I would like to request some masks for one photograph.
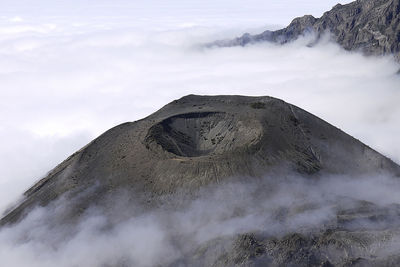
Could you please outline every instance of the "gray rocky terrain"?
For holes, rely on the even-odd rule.
[[[338,43],[347,50],[361,51],[369,55],[389,55],[393,54],[399,61],[400,57],[400,0],[358,0],[345,5],[338,4],[329,11],[324,13],[322,17],[318,18],[308,15],[294,19],[288,27],[275,31],[266,31],[260,34],[253,35],[247,34],[232,40],[217,41],[212,45],[225,46],[234,46],[239,45],[243,46],[252,43],[264,41],[276,42],[282,44],[292,41],[305,34],[315,33],[317,41],[324,33],[330,33],[332,39]]]
[[[343,197],[331,199],[324,197],[331,190],[328,184],[318,201],[311,197],[327,179],[331,181],[367,176],[373,181],[381,174],[396,178],[400,176],[400,167],[389,159],[328,123],[295,106],[271,97],[217,96],[202,96],[190,95],[172,102],[153,114],[141,120],[122,124],[109,130],[61,163],[27,191],[23,200],[10,209],[0,222],[3,228],[10,227],[22,220],[36,207],[49,207],[60,201],[68,203],[68,207],[50,216],[55,225],[76,224],[90,207],[99,207],[110,220],[111,225],[117,220],[123,220],[135,215],[127,207],[135,205],[143,212],[158,210],[168,211],[173,214],[207,190],[221,189],[231,182],[254,186],[243,195],[249,196],[234,207],[227,208],[233,218],[254,209],[253,221],[257,221],[257,216],[270,218],[274,223],[259,223],[253,229],[248,222],[242,230],[211,237],[193,245],[182,245],[179,240],[179,230],[174,236],[174,242],[181,244],[180,255],[161,265],[180,266],[358,266],[394,265],[400,260],[397,251],[392,244],[398,236],[400,221],[400,206],[396,204],[381,204],[353,197],[351,193]],[[226,201],[234,203],[240,194],[239,189],[234,196],[221,199],[222,191],[216,191],[217,198],[207,197],[207,209],[212,210]],[[324,210],[329,205],[328,219],[317,225],[297,222],[310,219],[314,211]],[[296,201],[284,207],[273,203],[274,199],[269,198],[278,192]],[[123,206],[115,202],[122,193],[125,197]],[[303,202],[291,190],[303,196],[310,201]],[[291,182],[286,185],[284,177],[291,177]],[[117,266],[130,266],[128,262]],[[281,190],[274,189],[278,183]],[[300,220],[298,214],[306,217]],[[272,225],[278,230],[271,231]]]

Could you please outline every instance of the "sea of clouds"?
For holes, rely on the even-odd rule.
[[[393,136],[397,136],[396,107],[398,77],[394,74],[398,67],[389,59],[367,59],[357,54],[348,54],[333,44],[325,43],[310,50],[300,42],[285,47],[263,44],[243,48],[203,49],[198,44],[240,35],[246,31],[254,33],[288,24],[293,17],[308,13],[319,16],[337,2],[309,0],[299,4],[292,0],[278,2],[255,0],[247,1],[245,5],[240,1],[185,1],[175,0],[166,2],[153,0],[141,3],[123,0],[113,1],[58,1],[42,0],[34,2],[4,0],[0,17],[0,143],[0,173],[0,210],[4,210],[8,204],[59,162],[103,132],[117,124],[143,118],[173,100],[188,94],[221,94],[266,95],[278,97],[300,106],[338,126],[395,159],[399,159]]]
[[[219,48],[205,48],[200,45],[214,40],[238,36],[245,32],[255,33],[288,24],[293,17],[309,13],[318,16],[335,4],[335,1],[305,1],[301,5],[289,0],[279,2],[252,0],[244,4],[240,1],[172,1],[167,3],[160,1],[148,1],[144,4],[133,1],[37,1],[34,5],[29,1],[14,1],[4,0],[0,21],[0,211],[4,211],[26,189],[69,155],[106,130],[120,123],[141,119],[173,100],[188,94],[211,94],[267,95],[279,98],[296,105],[320,117],[350,134],[399,163],[400,159],[400,83],[399,66],[391,57],[367,58],[358,53],[347,52],[326,38],[313,48],[307,47],[309,36],[285,46],[264,43],[243,47]],[[0,238],[1,246],[14,242],[18,231],[3,233]],[[49,263],[54,256],[69,258],[68,250],[61,250],[49,256]],[[26,248],[32,253],[42,248],[36,244]],[[14,251],[16,259],[21,260],[21,251]],[[43,263],[46,259],[36,258],[38,264]]]

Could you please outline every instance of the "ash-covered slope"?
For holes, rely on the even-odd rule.
[[[294,19],[289,26],[283,29],[275,31],[266,31],[260,34],[255,35],[245,34],[241,37],[232,40],[220,41],[215,42],[214,45],[226,46],[245,45],[249,43],[264,41],[276,42],[282,44],[289,42],[296,39],[303,34],[314,32],[318,40],[325,32],[330,32],[333,40],[338,43],[347,50],[360,50],[367,54],[382,55],[389,54],[393,54],[400,60],[400,0],[358,0],[345,5],[338,4],[329,11],[324,13],[322,17],[318,18],[308,15]]]
[[[333,173],[358,174],[379,170],[398,171],[398,166],[391,161],[347,134],[312,115],[283,101],[269,97],[215,96],[200,96],[190,95],[170,103],[157,112],[142,120],[120,125],[108,131],[71,156],[25,193],[26,199],[3,219],[2,224],[18,220],[24,212],[36,205],[46,205],[65,193],[71,194],[70,198],[96,185],[94,190],[90,195],[90,203],[96,203],[107,194],[119,188],[123,188],[142,193],[145,201],[150,203],[156,200],[159,195],[172,193],[178,189],[185,188],[192,190],[204,185],[217,182],[227,177],[238,176],[260,176],[274,167],[285,164],[288,168],[304,174]],[[78,207],[73,212],[74,217],[83,207]],[[83,200],[78,206],[88,206]]]
[[[127,203],[134,203],[146,211],[160,208],[169,203],[168,209],[174,211],[184,202],[193,199],[199,190],[208,186],[222,185],[233,177],[245,184],[271,174],[274,180],[280,179],[278,173],[293,173],[311,181],[323,180],[326,175],[344,175],[352,177],[374,173],[385,173],[395,176],[400,174],[399,166],[367,146],[326,122],[295,106],[270,97],[218,96],[200,96],[190,95],[172,102],[148,117],[139,121],[123,124],[111,129],[71,156],[26,192],[24,200],[1,220],[1,225],[11,225],[20,220],[36,206],[49,206],[59,200],[69,203],[69,207],[51,218],[57,223],[75,223],[89,207],[98,206],[111,217],[116,212],[115,205],[110,199],[117,199],[122,191],[127,198]],[[337,211],[340,222],[318,237],[293,234],[279,239],[253,233],[246,235],[236,235],[218,238],[189,251],[184,251],[183,256],[170,264],[174,265],[213,265],[225,266],[254,264],[259,261],[277,264],[299,264],[308,265],[312,262],[319,264],[328,260],[319,250],[323,242],[348,242],[342,246],[350,246],[361,238],[342,232],[345,222],[367,217],[398,218],[398,209],[388,211],[362,201]],[[223,244],[232,244],[228,250]],[[303,249],[303,254],[297,255],[299,249]],[[350,259],[346,258],[337,260],[344,262]],[[222,251],[218,258],[215,251]],[[300,210],[309,209],[304,206]]]

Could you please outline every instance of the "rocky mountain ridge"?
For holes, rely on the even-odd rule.
[[[294,19],[288,27],[275,31],[266,31],[260,34],[253,35],[247,34],[232,40],[227,40],[217,41],[211,45],[224,46],[235,46],[239,45],[243,46],[248,44],[265,41],[274,42],[281,44],[293,41],[303,35],[310,33],[314,33],[317,42],[323,34],[329,33],[333,41],[341,45],[345,50],[360,51],[368,55],[393,55],[398,60],[400,60],[400,0],[358,0],[345,5],[338,4],[319,18],[308,15]]]

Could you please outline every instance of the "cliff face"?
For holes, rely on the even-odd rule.
[[[313,31],[316,35],[317,39],[326,32],[330,32],[332,39],[338,43],[347,50],[359,50],[369,55],[381,55],[394,54],[397,59],[400,59],[400,0],[358,0],[345,5],[338,4],[319,18],[315,18],[309,15],[294,19],[289,26],[283,29],[275,31],[266,31],[260,34],[254,35],[245,34],[241,37],[228,41],[218,41],[214,44],[224,46],[245,45],[253,42],[266,41],[276,42],[282,44],[289,42],[296,39],[300,36]]]
[[[140,206],[142,210],[150,211],[171,203],[168,207],[171,213],[175,211],[188,200],[192,199],[201,188],[219,185],[223,187],[224,183],[235,177],[243,184],[251,183],[269,173],[273,173],[271,182],[283,179],[276,172],[293,173],[310,181],[323,180],[325,175],[346,175],[350,177],[383,171],[395,176],[400,174],[400,167],[387,158],[326,122],[299,108],[280,100],[269,97],[218,96],[198,96],[190,95],[174,101],[148,117],[139,121],[122,124],[108,131],[71,156],[25,193],[25,199],[1,220],[1,225],[11,225],[19,221],[36,206],[47,207],[60,200],[70,203],[68,208],[51,217],[57,226],[67,223],[74,224],[85,211],[92,206],[100,207],[110,216],[120,211],[108,199],[118,199],[122,190],[127,196],[127,202]],[[395,220],[400,214],[398,207],[386,210],[374,205],[358,201],[354,205],[337,208],[337,219],[334,225],[328,226],[314,236],[292,233],[283,237],[254,233],[226,236],[208,241],[188,250],[183,249],[183,255],[170,266],[223,266],[267,264],[306,266],[328,264],[328,245],[342,252],[331,256],[330,261],[342,263],[369,253],[362,247],[377,235],[383,238],[388,235],[387,228],[377,233],[369,231],[358,232],[344,228],[347,223],[362,220],[378,220],[381,227],[386,219]],[[273,212],[261,209],[257,216],[272,216],[282,220],[293,220],[293,216],[305,211],[309,212],[316,209],[315,205],[326,205],[318,203],[297,206],[294,202],[293,206]],[[271,185],[257,187],[249,202],[235,212],[234,216],[254,206],[264,207],[257,202],[274,194]],[[181,233],[177,233],[173,242],[178,242]],[[349,254],[355,245],[360,251]],[[265,224],[264,230],[269,233],[269,225]],[[211,205],[220,205],[211,200]],[[291,197],[289,192],[281,192]],[[301,195],[309,193],[300,191]],[[129,212],[123,215],[129,217]]]

